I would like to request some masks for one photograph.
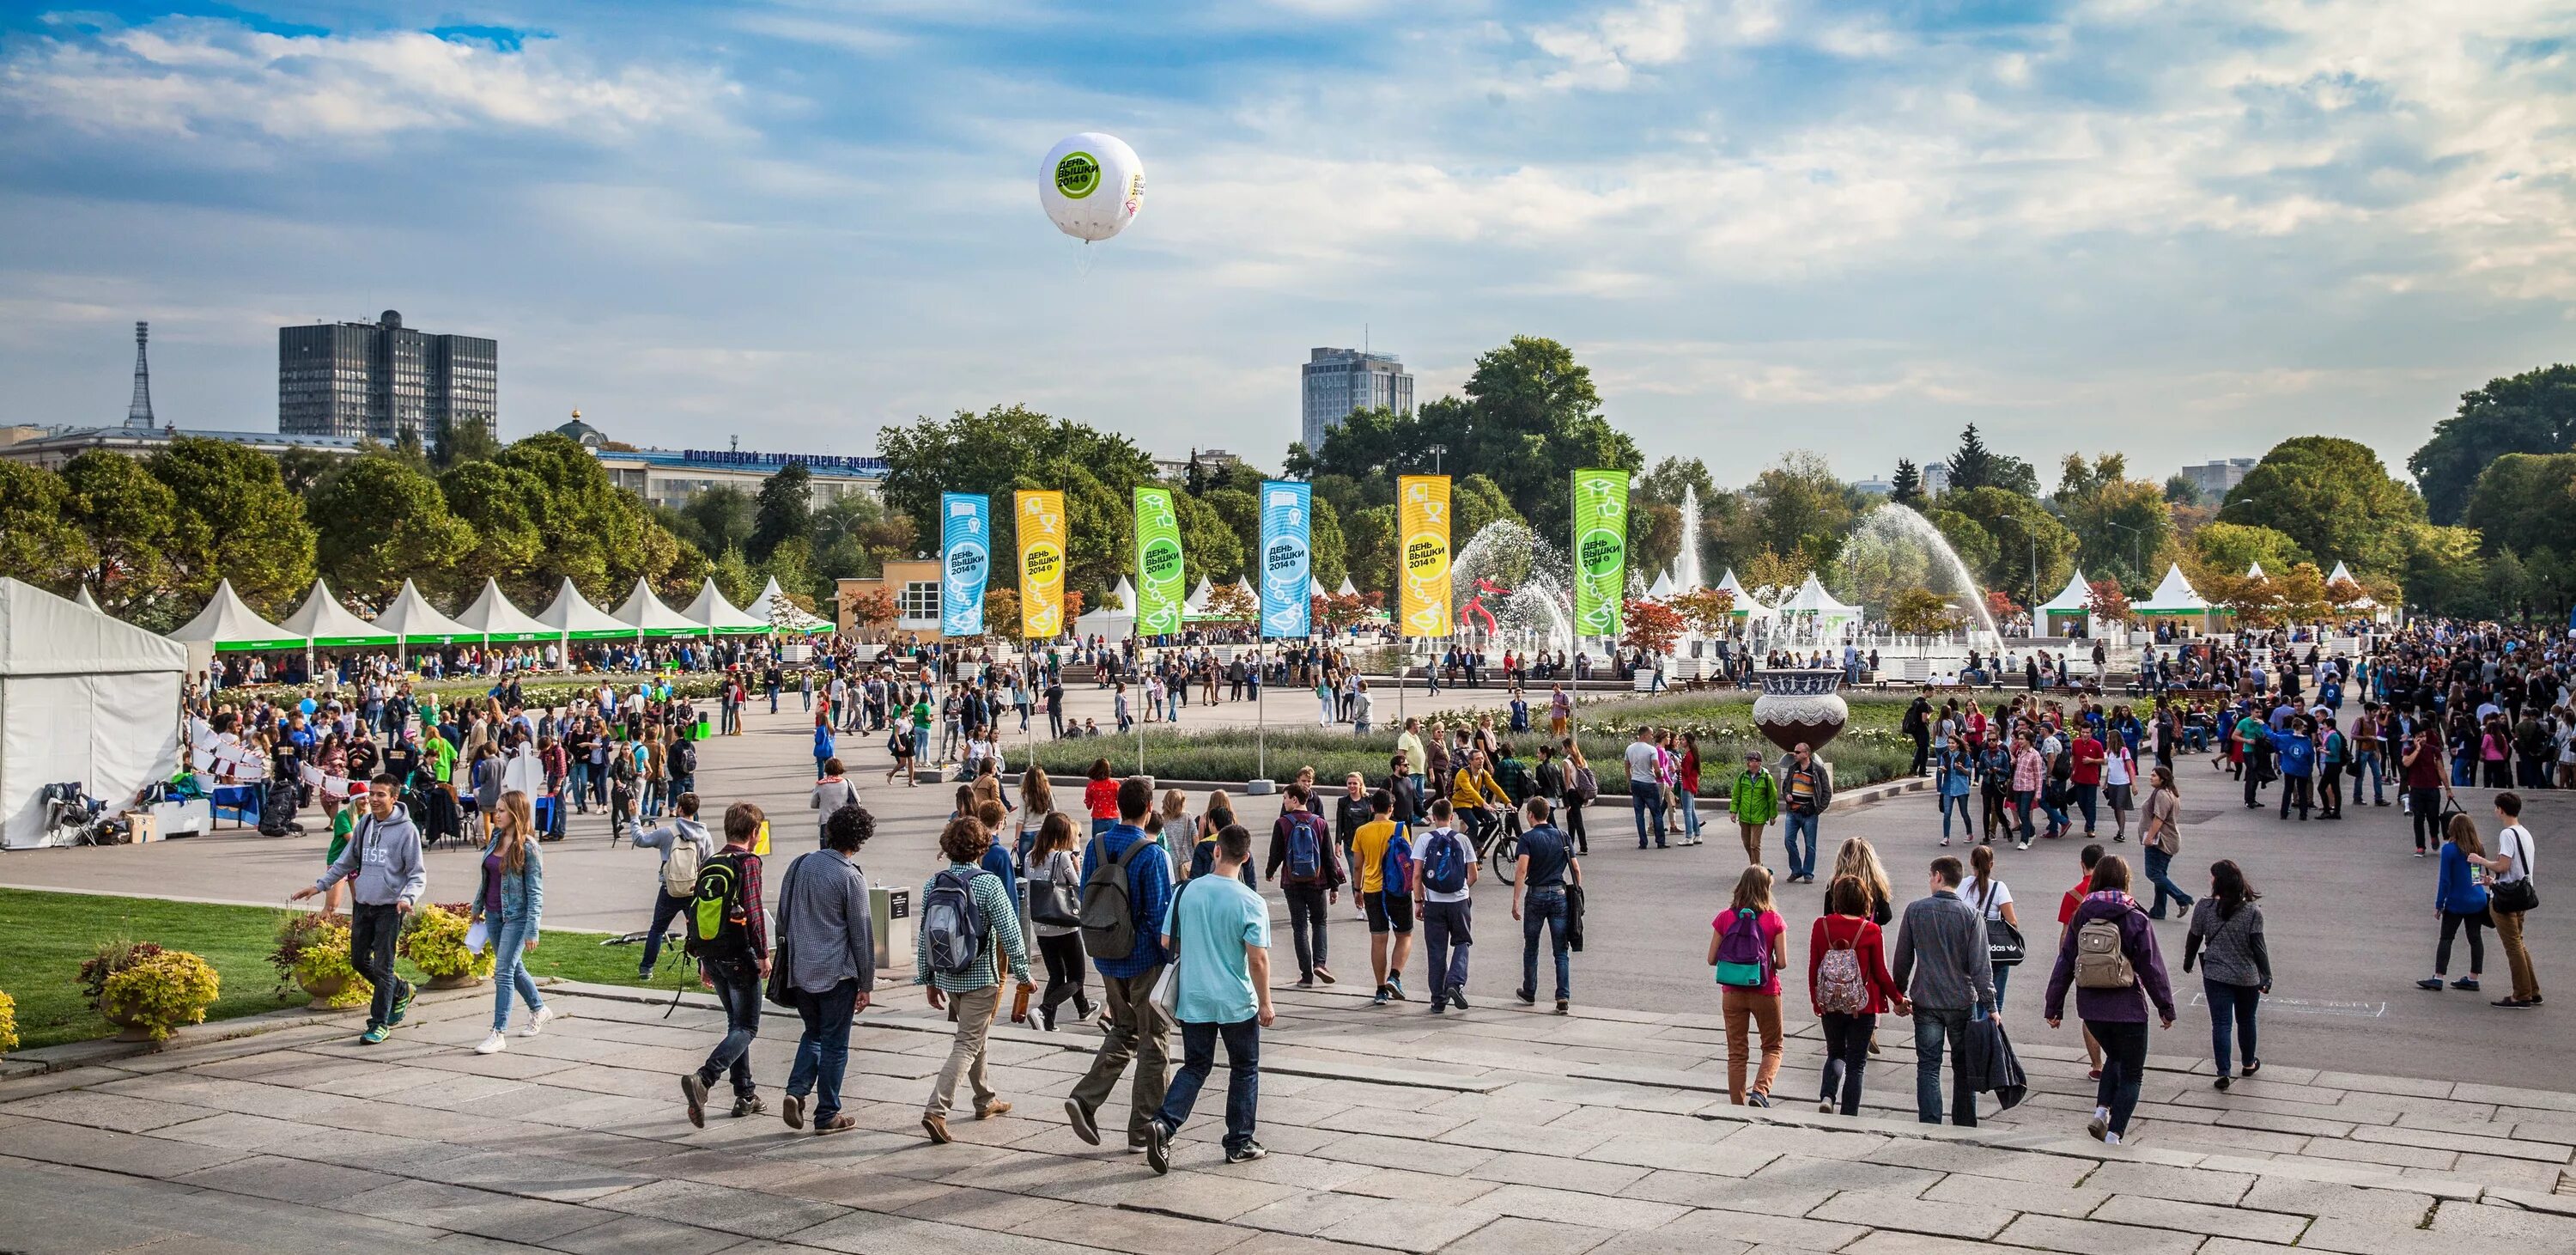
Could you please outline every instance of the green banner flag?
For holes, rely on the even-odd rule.
[[[1573,474],[1574,631],[1581,636],[1615,637],[1623,631],[1626,584],[1626,534],[1630,474],[1619,470],[1582,469]]]
[[[1176,512],[1169,489],[1141,487],[1134,489],[1137,580],[1136,632],[1141,636],[1178,633],[1182,627],[1183,602],[1185,598],[1184,555]]]

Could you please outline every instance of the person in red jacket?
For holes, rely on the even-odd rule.
[[[1828,912],[1812,925],[1808,973],[1813,1009],[1822,1023],[1827,1048],[1818,1111],[1832,1114],[1839,1091],[1839,1111],[1846,1116],[1858,1115],[1864,1071],[1877,1017],[1893,1007],[1899,1015],[1908,1014],[1908,1004],[1884,961],[1882,927],[1871,917],[1870,892],[1858,876],[1843,875],[1832,881],[1827,894]]]

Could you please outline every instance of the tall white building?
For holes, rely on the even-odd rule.
[[[2229,491],[2242,482],[2260,460],[2255,458],[2231,458],[2182,467],[2181,474],[2195,484],[2205,501],[2215,504],[2223,500]]]
[[[1404,414],[1414,407],[1414,380],[1396,356],[1317,346],[1311,350],[1309,362],[1303,365],[1301,439],[1310,453],[1320,449],[1327,434],[1356,409],[1384,408]]]

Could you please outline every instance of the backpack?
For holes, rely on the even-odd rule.
[[[694,775],[697,765],[697,756],[694,744],[684,739],[676,744],[671,751],[670,768],[673,773],[681,775]]]
[[[1317,821],[1311,813],[1303,811],[1290,815],[1286,837],[1285,866],[1287,880],[1301,885],[1314,883],[1322,879],[1322,841],[1317,831]]]
[[[739,855],[721,854],[701,861],[691,888],[684,953],[695,958],[737,958],[749,949],[745,931],[747,910],[742,901]]]
[[[979,871],[960,872],[954,868],[935,874],[924,896],[920,923],[929,967],[936,973],[960,977],[972,971],[980,960],[991,923],[975,900],[971,881],[987,873]]]
[[[1128,863],[1152,844],[1140,836],[1119,857],[1099,861],[1083,881],[1080,916],[1083,949],[1095,959],[1122,960],[1133,956],[1136,946],[1136,931]]]
[[[1427,890],[1440,893],[1454,893],[1463,890],[1467,885],[1468,863],[1461,839],[1455,832],[1430,833],[1424,844],[1421,862],[1421,886]]]
[[[2101,989],[2127,989],[2135,987],[2137,980],[2135,970],[2123,952],[2122,931],[2118,919],[2098,918],[2079,926],[2076,938],[2075,983],[2078,988]]]
[[[1759,913],[1747,909],[1739,909],[1733,912],[1720,938],[1715,973],[1716,984],[1739,988],[1759,989],[1768,983],[1770,972],[1770,951],[1759,925]]]
[[[1837,943],[1818,962],[1815,984],[1817,1003],[1824,1012],[1852,1015],[1867,1014],[1872,1003],[1871,989],[1858,961],[1856,946],[1850,943]]]
[[[661,874],[664,893],[676,897],[693,895],[702,863],[700,844],[683,833],[675,830],[667,859],[663,863]]]
[[[1581,802],[1588,804],[1598,797],[1599,789],[1596,773],[1587,765],[1575,768],[1569,791]]]
[[[1407,893],[1414,859],[1413,850],[1407,838],[1400,831],[1390,837],[1381,862],[1382,891],[1390,894]]]

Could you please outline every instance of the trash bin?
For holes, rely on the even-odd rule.
[[[870,887],[870,904],[878,970],[889,971],[909,967],[915,948],[915,923],[912,917],[910,888]]]

